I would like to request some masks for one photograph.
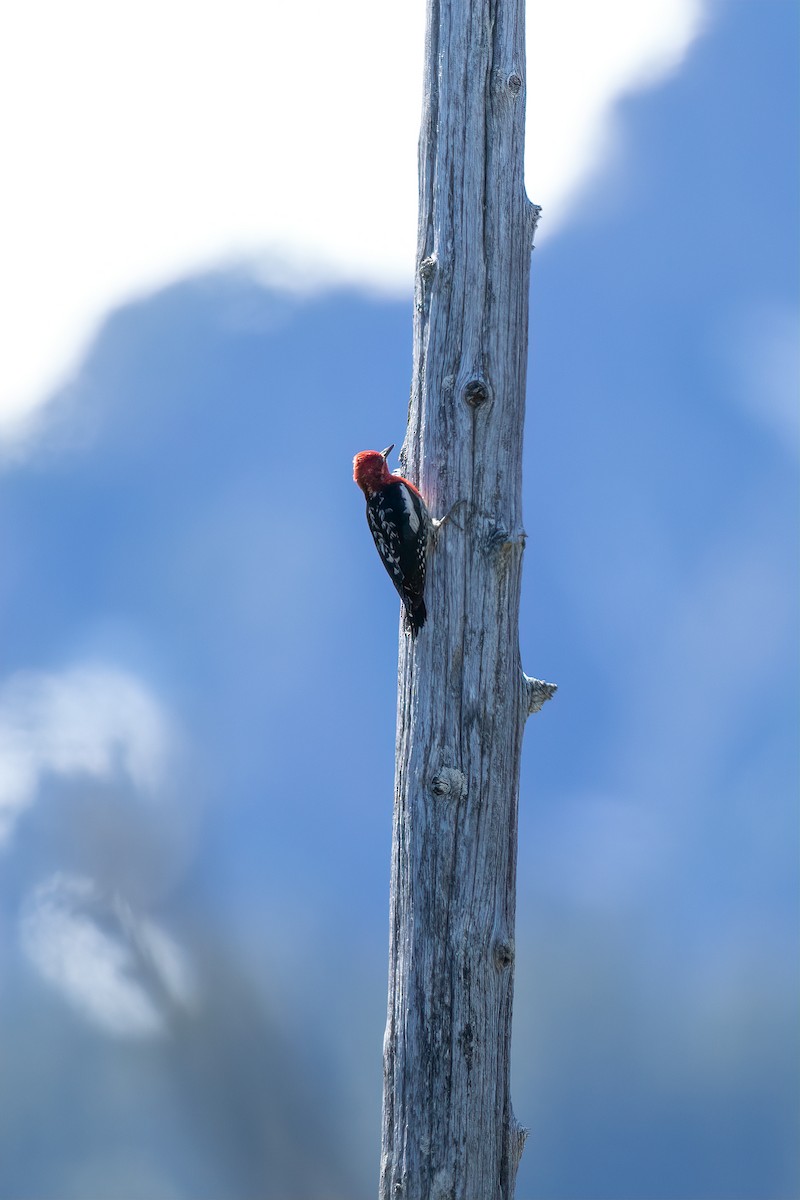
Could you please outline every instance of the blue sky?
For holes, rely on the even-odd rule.
[[[374,554],[350,466],[354,451],[402,440],[410,374],[411,305],[403,256],[412,245],[416,93],[391,118],[397,153],[377,157],[373,184],[392,196],[353,277],[351,168],[361,126],[338,125],[337,154],[299,164],[292,140],[359,116],[364,96],[346,94],[323,119],[313,86],[291,130],[274,134],[271,177],[239,180],[278,194],[273,210],[237,206],[230,181],[195,206],[184,243],[173,234],[189,201],[163,184],[156,156],[133,157],[157,97],[193,187],[211,179],[222,121],[207,98],[197,110],[206,141],[171,92],[204,95],[206,42],[222,37],[219,62],[235,61],[240,7],[230,28],[209,10],[194,30],[185,67],[168,55],[142,104],[119,109],[130,186],[110,198],[163,196],[163,212],[134,231],[128,208],[75,236],[74,261],[56,258],[42,226],[30,225],[28,295],[49,293],[32,325],[21,302],[3,409],[0,707],[0,1026],[8,1054],[0,1081],[0,1198],[349,1197],[375,1191],[385,990],[398,603]],[[797,951],[797,6],[785,0],[663,5],[604,41],[586,19],[582,38],[529,9],[529,25],[576,70],[546,73],[529,115],[528,188],[546,209],[533,261],[524,509],[527,535],[520,637],[525,670],[559,683],[559,693],[527,729],[521,795],[513,1093],[517,1117],[532,1130],[518,1178],[519,1200],[790,1200],[798,1194]],[[386,67],[389,84],[415,54],[418,14],[367,31],[397,48]],[[221,173],[259,154],[243,115]],[[244,114],[263,65],[250,46],[236,110]],[[68,189],[77,211],[92,179],[78,146]],[[117,262],[109,247],[125,227],[149,249]],[[88,85],[76,113],[100,113],[102,92]],[[358,8],[334,35],[351,52]],[[190,18],[177,3],[165,24],[179,37]],[[127,32],[149,47],[147,7]],[[331,197],[333,220],[304,206]],[[96,48],[121,34],[98,25]]]

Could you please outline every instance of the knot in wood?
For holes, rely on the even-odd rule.
[[[457,800],[463,797],[466,793],[466,778],[462,772],[452,767],[442,767],[431,782],[431,790],[435,796],[449,796]]]
[[[490,520],[486,540],[487,549],[490,555],[494,555],[499,554],[502,550],[511,545],[511,536],[508,530],[499,523]]]
[[[523,81],[521,76],[518,72],[514,71],[507,76],[506,85],[508,90],[513,97],[517,97],[522,89]]]
[[[464,400],[470,407],[478,408],[487,403],[491,398],[491,394],[487,381],[480,377],[474,377],[465,384],[462,391],[462,396]]]
[[[515,957],[515,946],[512,939],[498,939],[494,945],[493,955],[495,964],[498,970],[506,970],[513,964]]]
[[[437,259],[434,254],[425,258],[420,262],[419,269],[419,273],[423,282],[429,282],[435,273],[437,265]]]

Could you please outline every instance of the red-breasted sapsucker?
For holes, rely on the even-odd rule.
[[[426,504],[415,486],[403,478],[390,472],[386,460],[394,445],[381,452],[364,451],[356,455],[354,461],[354,480],[365,494],[367,519],[380,557],[403,602],[407,625],[414,638],[424,624],[427,616],[424,595],[427,551],[432,523]]]

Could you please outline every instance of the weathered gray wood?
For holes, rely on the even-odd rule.
[[[432,546],[426,594],[429,620],[415,641],[401,632],[392,877],[389,1001],[384,1053],[384,1096],[381,1200],[510,1200],[524,1137],[510,1107],[509,1072],[513,983],[518,779],[524,722],[555,689],[523,675],[519,659],[518,622],[522,555],[521,460],[525,389],[530,255],[538,211],[526,198],[523,181],[524,85],[524,0],[429,0],[423,117],[420,144],[420,200],[412,394],[404,457],[406,473],[418,481],[435,517],[455,509]]]

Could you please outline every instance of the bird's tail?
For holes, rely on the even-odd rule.
[[[427,610],[423,599],[419,599],[413,606],[404,603],[404,612],[405,624],[411,635],[414,639],[427,620]]]

